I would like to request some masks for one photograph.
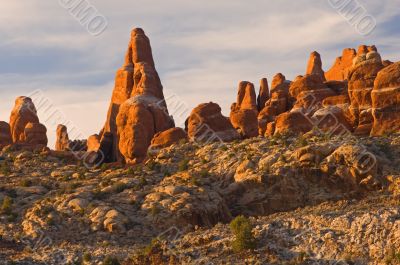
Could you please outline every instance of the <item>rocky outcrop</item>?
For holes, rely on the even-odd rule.
[[[112,148],[111,161],[121,160],[130,161],[130,162],[143,160],[151,140],[155,133],[174,127],[174,123],[168,112],[163,94],[163,88],[154,63],[150,41],[142,29],[134,29],[131,34],[131,38],[126,55],[124,66],[117,72],[115,85],[106,123],[100,135],[102,141],[110,139],[104,139],[104,134],[109,132],[112,136]],[[135,117],[128,117],[129,114],[140,115]]]
[[[47,131],[46,127],[42,124],[38,123],[29,123],[25,126],[24,133],[24,137],[22,141],[23,142],[27,144],[34,145],[40,145],[47,146],[48,141],[47,136]]]
[[[12,144],[12,139],[11,134],[10,127],[8,123],[3,121],[0,121],[0,150],[4,147],[8,145]]]
[[[362,131],[364,134],[368,135],[372,127],[372,114],[371,109],[372,107],[371,92],[374,86],[374,81],[379,71],[384,67],[380,56],[376,51],[372,51],[367,54],[362,54],[355,58],[353,68],[350,70],[348,78],[349,83],[348,90],[351,105],[349,110],[353,127],[357,128],[360,124],[363,127],[358,131]]]
[[[119,143],[119,150],[124,158],[125,162],[134,164],[135,163],[141,162],[146,158],[147,150],[151,143],[152,139],[156,133],[164,131],[175,126],[171,117],[164,110],[158,106],[159,99],[151,95],[139,95],[128,100],[121,105],[119,113],[117,117],[117,123]]]
[[[256,96],[254,86],[252,83],[243,81],[239,85],[238,94],[236,103],[233,103],[231,107],[230,120],[233,126],[243,138],[247,138],[254,137],[258,135],[258,127],[257,118],[258,110]]]
[[[69,145],[69,138],[67,128],[65,125],[60,124],[57,126],[56,137],[56,141],[55,150],[58,151],[64,151],[68,149]]]
[[[172,128],[165,131],[156,134],[153,138],[151,142],[150,150],[155,150],[171,146],[173,144],[179,143],[181,141],[188,140],[188,136],[186,132],[181,128]]]
[[[227,142],[235,140],[240,139],[240,135],[234,128],[227,117],[224,117],[221,112],[221,109],[218,104],[210,102],[201,104],[194,109],[192,111],[188,119],[188,134],[190,139],[194,141],[205,142],[209,142],[220,141]]]
[[[325,76],[327,80],[335,80],[339,81],[347,79],[348,73],[353,64],[353,61],[357,54],[355,50],[350,48],[345,48],[347,49],[344,49],[341,56],[337,58],[334,64],[330,69],[330,70],[325,73]]]
[[[99,135],[95,134],[90,136],[89,137],[87,141],[87,150],[88,152],[93,151],[97,151],[99,149],[100,145],[100,140],[101,140]]]
[[[306,75],[316,75],[320,76],[323,81],[325,81],[325,74],[322,68],[322,63],[320,54],[317,52],[315,51],[311,53],[308,63],[306,73]]]
[[[267,78],[263,78],[260,82],[260,88],[257,100],[258,111],[260,111],[265,107],[265,103],[269,100],[270,96],[268,82]]]
[[[16,99],[14,108],[11,113],[10,122],[10,127],[12,138],[14,143],[19,143],[24,142],[25,136],[24,132],[26,127],[28,123],[39,123],[39,119],[37,115],[37,111],[31,98],[22,96]]]
[[[344,135],[348,134],[352,132],[352,128],[347,119],[343,111],[340,107],[336,106],[330,106],[319,109],[315,112],[312,117],[313,123],[316,128],[328,135],[338,135],[336,134]]]
[[[310,119],[303,113],[299,111],[294,111],[290,112],[286,112],[280,115],[276,118],[275,125],[275,130],[274,134],[288,134],[295,135],[302,134],[308,132],[312,129],[314,125]]]
[[[294,103],[293,109],[298,110],[311,114],[321,107],[322,102],[325,98],[330,97],[336,95],[332,90],[327,87],[320,75],[312,74],[311,75],[301,76],[297,77],[290,86],[289,91],[290,96]]]
[[[270,98],[265,104],[264,108],[260,112],[257,117],[258,123],[258,131],[259,135],[264,135],[266,131],[267,127],[269,123],[274,121],[277,116],[287,111],[291,108],[288,96],[289,94],[289,89],[291,82],[287,80],[283,74],[279,73],[274,76],[271,86]]]
[[[374,88],[371,95],[372,101],[372,105],[373,125],[371,133],[373,135],[383,135],[388,133],[399,132],[400,128],[400,114],[399,110],[400,102],[400,61],[385,68],[378,73],[374,83]]]

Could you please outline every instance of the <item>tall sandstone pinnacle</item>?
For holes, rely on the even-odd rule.
[[[56,141],[55,150],[58,151],[64,151],[68,149],[69,143],[69,138],[67,130],[67,127],[64,125],[60,124],[57,126],[56,137]]]
[[[124,161],[130,163],[134,163],[139,162],[145,158],[148,147],[154,134],[168,129],[175,126],[173,119],[169,116],[163,93],[163,88],[154,63],[150,41],[141,28],[132,29],[131,36],[125,58],[125,62],[122,68],[117,71],[114,88],[105,126],[100,134],[101,140],[109,142],[111,135],[112,141],[112,155],[106,154],[113,161]],[[103,138],[107,132],[107,139]]]
[[[256,95],[254,86],[251,82],[243,81],[239,83],[237,102],[232,104],[231,108],[230,119],[233,126],[243,138],[247,138],[254,137],[258,135],[258,124],[257,120],[258,110]]]
[[[322,62],[320,54],[317,52],[315,51],[310,54],[310,56],[307,68],[306,75],[319,75],[324,82],[325,80],[325,74],[322,68]]]
[[[267,78],[262,78],[260,81],[260,87],[259,94],[257,98],[257,101],[258,111],[260,111],[265,107],[265,103],[269,100],[270,96],[268,82]]]

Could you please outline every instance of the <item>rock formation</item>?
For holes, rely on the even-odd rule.
[[[87,150],[88,152],[93,151],[97,151],[99,149],[100,145],[100,140],[101,140],[99,135],[95,134],[90,136],[89,137],[87,141]]]
[[[12,139],[11,134],[10,127],[8,123],[3,121],[0,121],[0,150],[4,147],[8,145],[12,144]]]
[[[230,119],[233,126],[243,138],[247,138],[254,137],[258,135],[258,124],[257,120],[258,110],[255,90],[253,84],[249,82],[243,81],[245,82],[240,82],[238,90],[237,102],[232,104],[231,108]]]
[[[25,138],[24,132],[25,128],[28,123],[40,123],[38,118],[36,109],[33,102],[32,102],[31,98],[22,96],[17,98],[15,102],[15,105],[11,113],[10,122],[10,126],[12,138],[14,143],[23,142]]]
[[[374,51],[372,51],[367,54],[362,54],[355,58],[353,68],[350,70],[348,78],[349,83],[348,88],[349,97],[351,102],[351,105],[349,110],[353,127],[356,128],[356,133],[366,135],[370,133],[372,126],[372,111],[371,92],[374,86],[374,81],[379,71],[383,69],[382,61],[379,54]]]
[[[149,150],[156,150],[167,147],[172,146],[170,145],[178,143],[181,141],[188,140],[188,136],[186,132],[181,128],[179,128],[175,127],[177,128],[172,128],[162,132],[156,134],[153,138],[151,142],[151,146],[150,146]]]
[[[347,48],[342,51],[342,56],[338,57],[333,65],[330,70],[325,73],[325,76],[327,80],[334,80],[341,81],[347,79],[348,72],[352,66],[354,58],[357,56],[355,49]]]
[[[56,141],[55,150],[58,151],[64,151],[68,149],[69,145],[69,138],[67,128],[65,125],[60,124],[57,126],[56,137]]]
[[[124,66],[117,72],[114,89],[108,114],[106,123],[100,135],[102,142],[105,133],[110,133],[112,137],[112,149],[111,160],[139,161],[143,160],[151,140],[155,134],[164,130],[174,127],[173,118],[169,116],[163,94],[163,88],[154,63],[150,42],[142,29],[134,29],[131,34],[131,38],[126,55]],[[140,116],[135,117],[127,116],[132,114]]]
[[[320,76],[323,81],[325,81],[325,74],[322,68],[322,63],[320,54],[318,52],[314,51],[315,52],[312,52],[309,59],[307,68],[306,75],[316,75]]]
[[[220,141],[227,142],[235,140],[240,139],[240,135],[234,128],[227,117],[224,117],[221,112],[221,109],[218,104],[210,102],[201,104],[192,110],[187,123],[188,125],[188,134],[190,139],[195,141],[202,142],[211,142]]]
[[[277,117],[275,123],[275,130],[274,134],[291,134],[295,135],[302,134],[308,132],[313,129],[314,124],[312,122],[305,114],[299,111],[294,111],[290,112],[286,112],[278,116]]]
[[[400,132],[400,114],[399,110],[400,104],[400,61],[385,68],[379,72],[374,82],[374,88],[371,95],[372,101],[372,105],[373,125],[371,134],[375,136],[384,135],[385,133]]]
[[[260,82],[260,88],[257,100],[258,111],[260,111],[265,107],[265,103],[269,100],[270,96],[269,88],[267,78],[263,78]]]
[[[47,131],[46,127],[42,124],[38,123],[33,123],[29,122],[25,127],[24,132],[24,136],[22,142],[26,143],[27,144],[34,145],[47,146],[48,141],[47,136]]]

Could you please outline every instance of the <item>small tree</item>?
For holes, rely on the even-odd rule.
[[[252,226],[248,218],[247,218],[243,216],[238,216],[230,223],[230,227],[232,232],[235,236],[235,240],[232,243],[232,247],[235,253],[236,252],[240,252],[244,250],[253,249],[255,249],[256,245],[255,238],[252,232]]]

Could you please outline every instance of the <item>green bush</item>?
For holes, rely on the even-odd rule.
[[[7,214],[7,215],[11,214],[11,210],[13,201],[11,197],[5,196],[2,203],[1,208],[1,213],[3,214]]]
[[[189,161],[188,159],[185,159],[183,160],[179,163],[179,171],[184,171],[188,170],[189,166],[188,167]]]
[[[103,264],[106,265],[120,265],[120,264],[119,260],[116,257],[108,256],[103,260]]]
[[[256,245],[255,238],[252,232],[252,226],[248,218],[247,218],[243,216],[238,216],[230,223],[230,227],[232,232],[235,236],[235,240],[232,243],[232,249],[236,252],[241,252],[245,250],[254,249],[255,249]]]

